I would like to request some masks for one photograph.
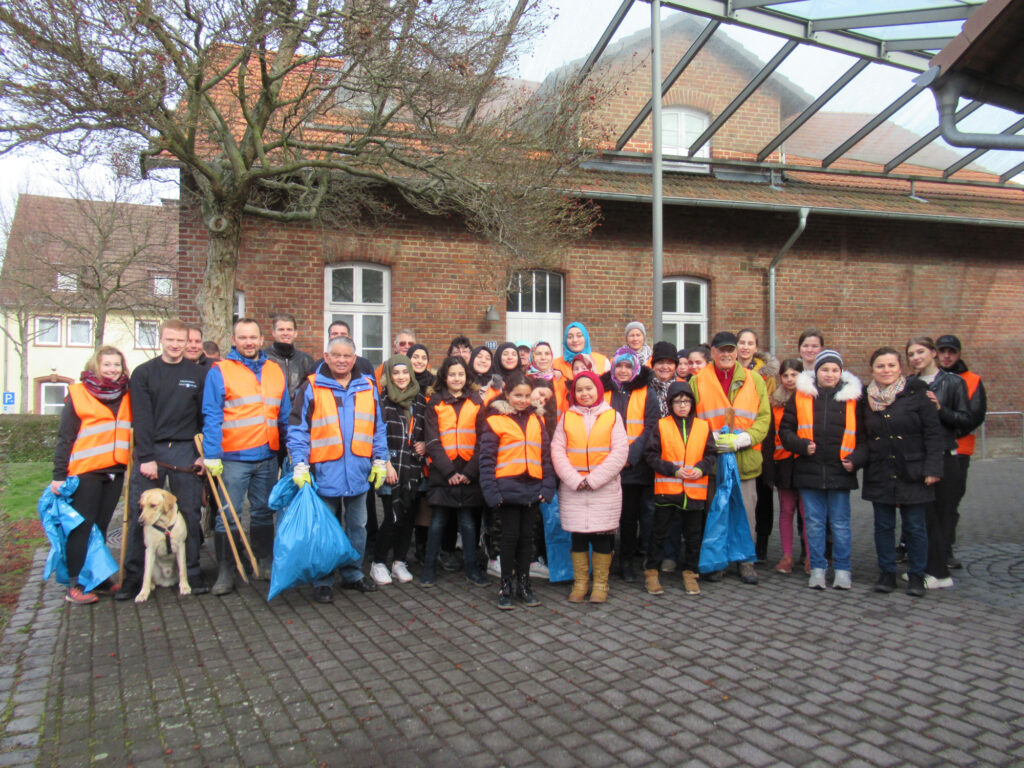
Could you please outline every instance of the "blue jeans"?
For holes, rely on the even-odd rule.
[[[262,526],[274,526],[274,511],[269,508],[268,503],[269,496],[278,478],[278,466],[276,456],[259,461],[246,461],[224,460],[222,477],[230,500],[237,514],[241,517],[243,504],[248,494],[250,507],[250,529]],[[225,533],[223,520],[218,513],[215,523],[215,532]],[[233,531],[235,527],[233,519],[231,525]],[[225,510],[229,517],[231,512]]]
[[[825,556],[826,526],[832,531],[832,544],[833,566],[836,571],[851,571],[851,565],[850,490],[838,490],[800,489],[799,493],[804,506],[806,533],[812,569],[827,569],[828,563]]]
[[[928,541],[926,525],[927,504],[913,504],[911,505],[899,505],[902,517],[902,531],[907,544],[908,572],[913,574],[922,575],[925,571],[928,553]],[[873,502],[874,514],[874,538],[879,570],[885,573],[892,573],[896,572],[895,553],[895,526],[897,505]]]
[[[457,513],[459,530],[461,534],[465,572],[468,577],[477,573],[476,552],[477,532],[474,520],[474,509],[468,508],[433,507],[426,548],[424,569],[421,575],[421,581],[432,582],[436,577],[436,559],[440,549],[442,536],[449,513]],[[514,557],[514,553],[508,553],[507,557]]]
[[[342,583],[352,583],[363,579],[362,563],[366,545],[367,492],[348,497],[321,497],[325,503],[342,525],[346,535],[359,555],[358,560],[343,567],[339,571]],[[332,586],[334,582],[334,572],[313,581],[314,587],[325,586]]]

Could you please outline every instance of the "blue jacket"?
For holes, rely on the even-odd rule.
[[[224,419],[225,386],[223,376],[218,367],[214,364],[205,378],[202,409],[204,419],[203,428],[203,450],[205,458],[241,461],[261,461],[276,455],[268,443],[257,448],[228,452],[222,452],[222,427]],[[262,349],[255,359],[243,358],[233,346],[231,351],[226,355],[226,359],[242,362],[261,380],[263,366],[269,360]],[[286,381],[278,418],[279,438],[281,445],[285,443],[291,407]]]
[[[326,497],[351,497],[365,492],[370,488],[368,478],[374,460],[386,461],[389,457],[386,429],[382,416],[377,388],[368,378],[355,374],[347,387],[343,387],[331,376],[326,364],[321,363],[316,372],[316,385],[332,390],[338,407],[339,419],[345,451],[340,459],[313,464],[311,469],[319,485],[319,495]],[[288,433],[287,447],[293,463],[308,463],[310,451],[310,427],[314,405],[313,389],[307,380],[303,382],[295,396]],[[366,390],[372,391],[376,407],[376,414],[372,454],[372,458],[355,456],[350,449],[354,422],[355,394]]]

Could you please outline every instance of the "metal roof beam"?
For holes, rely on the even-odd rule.
[[[957,5],[946,7],[882,13],[855,15],[817,19],[812,21],[812,30],[817,31],[844,30],[907,25],[968,19],[978,6]]]
[[[788,40],[773,57],[741,91],[733,100],[695,141],[689,148],[689,154],[691,158],[703,146],[767,79],[799,44],[796,40]]]
[[[988,148],[977,148],[958,160],[943,171],[943,178],[948,178],[972,162],[976,160],[988,151]],[[1024,128],[1024,118],[1023,118],[999,133],[1004,135],[1012,135]],[[1001,176],[999,181],[1006,181]]]
[[[1024,161],[1018,165],[1006,172],[1000,176],[1000,181],[1004,183],[1010,179],[1023,172],[1024,172]]]
[[[812,31],[811,21],[762,7],[738,8],[736,0],[662,0],[662,6],[719,20],[846,54],[869,59],[915,72],[927,71],[932,56],[910,51],[897,51],[887,50],[884,42],[856,33],[841,31]]]
[[[662,98],[666,94],[719,27],[721,22],[713,19],[709,19],[707,25],[695,39],[689,48],[682,56],[662,83],[661,90]],[[653,105],[652,97],[639,112],[617,141],[616,150],[621,150],[629,141],[651,113]]]
[[[884,41],[883,45],[886,51],[892,52],[940,50],[955,38],[949,36],[943,37],[896,39]]]
[[[900,153],[885,165],[883,171],[887,174],[940,137],[942,128],[936,127]],[[981,107],[984,103],[977,101],[973,101],[955,114],[955,120],[960,121]]]
[[[822,167],[827,168],[849,150],[883,123],[925,89],[924,86],[915,84],[887,107],[878,113],[860,129],[839,146],[822,161]]]
[[[633,4],[635,0],[624,0],[614,15],[577,75],[576,80],[577,84],[582,83],[589,75],[596,63],[607,47],[610,41]]]
[[[732,5],[733,9],[739,9],[763,7],[767,6],[780,5],[801,1],[802,0],[733,0]]]
[[[855,63],[796,118],[792,121],[758,153],[757,161],[762,162],[816,113],[844,87],[869,65],[869,60],[861,59]]]

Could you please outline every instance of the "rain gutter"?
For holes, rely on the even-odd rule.
[[[776,354],[776,268],[782,259],[801,236],[805,230],[810,209],[806,207],[800,207],[798,223],[796,228],[778,253],[772,260],[768,268],[769,278],[769,347],[772,354]]]

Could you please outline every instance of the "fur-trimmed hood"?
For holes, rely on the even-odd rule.
[[[514,414],[515,410],[507,400],[501,396],[493,400],[488,404],[487,409],[486,416],[495,415],[505,415],[510,416]],[[544,416],[543,409],[537,406],[526,409],[535,413],[543,420]]]
[[[780,368],[780,361],[774,356],[766,352],[759,351],[754,354],[755,363],[753,368],[766,380],[777,375]],[[760,361],[760,365],[755,361]]]
[[[783,407],[792,398],[792,392],[786,390],[783,386],[779,385],[771,394],[769,397],[771,407]]]
[[[836,400],[842,402],[860,399],[863,389],[861,381],[849,371],[845,370],[841,374],[840,385],[835,395]],[[804,371],[799,374],[796,387],[798,391],[816,398],[818,394],[814,372]]]

